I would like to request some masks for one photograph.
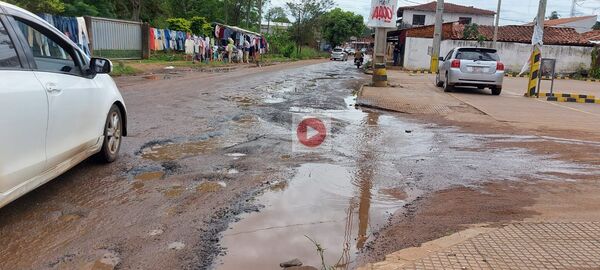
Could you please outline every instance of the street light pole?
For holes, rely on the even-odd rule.
[[[431,62],[430,71],[433,73],[437,73],[439,66],[439,58],[441,47],[442,36],[443,28],[443,23],[444,0],[437,0],[436,15],[436,19],[434,33],[432,50],[431,55]]]
[[[498,0],[498,4],[496,16],[495,26],[494,30],[493,43],[493,48],[497,48],[498,32],[499,26],[499,22],[501,10],[501,6],[502,0]]]

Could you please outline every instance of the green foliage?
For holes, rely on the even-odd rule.
[[[351,37],[354,36],[360,36],[363,32],[365,28],[364,21],[362,16],[349,11],[347,12],[339,8],[336,8],[323,15],[322,22],[322,33],[324,38],[334,47],[340,45]]]
[[[191,32],[191,23],[190,21],[183,18],[171,18],[166,20],[168,24],[168,28],[171,30],[187,32]]]
[[[600,21],[596,22],[596,23],[593,27],[594,30],[600,30]]]
[[[190,19],[191,26],[190,27],[191,32],[196,35],[206,35],[204,36],[210,35],[212,31],[212,27],[205,17],[204,17],[195,16]]]
[[[60,0],[6,0],[6,2],[17,5],[30,11],[36,13],[62,13],[65,9],[65,4]]]
[[[481,42],[485,41],[486,37],[479,32],[478,25],[476,24],[468,24],[470,25],[465,25],[465,27],[463,31],[463,38],[469,40],[476,40],[481,43]]]
[[[557,19],[561,18],[560,17],[557,11],[553,11],[549,17],[547,18],[551,20]]]
[[[315,40],[319,38],[317,31],[320,27],[320,22],[321,16],[334,6],[333,0],[292,0],[285,3],[290,15],[296,20],[290,30],[290,35],[295,42],[299,51],[303,45],[314,45]]]
[[[289,23],[290,21],[287,16],[284,9],[281,7],[274,7],[270,9],[269,9],[265,15],[265,19],[269,22],[276,22]]]

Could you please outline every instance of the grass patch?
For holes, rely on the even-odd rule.
[[[141,71],[135,68],[125,64],[123,61],[118,61],[116,65],[113,66],[113,69],[110,75],[115,76],[129,76],[137,74]]]

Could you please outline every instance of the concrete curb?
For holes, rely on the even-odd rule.
[[[600,79],[595,79],[577,80],[570,77],[564,76],[555,76],[555,79],[558,80],[570,80],[586,82],[600,82]],[[505,74],[505,77],[518,78],[524,78],[528,77],[528,75],[522,74],[521,75],[515,74]],[[546,76],[542,77],[542,78],[548,80],[552,78],[548,76]]]
[[[597,99],[595,96],[591,95],[585,95],[565,93],[540,93],[540,97],[547,97],[547,101],[562,102],[582,103],[593,104],[600,104],[600,99]]]

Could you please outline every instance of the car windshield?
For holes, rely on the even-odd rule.
[[[472,49],[459,49],[456,56],[456,59],[466,60],[479,61],[498,61],[499,57],[495,50],[485,49],[478,49],[474,48]]]
[[[341,52],[344,50],[340,49],[334,49],[334,52]]]

